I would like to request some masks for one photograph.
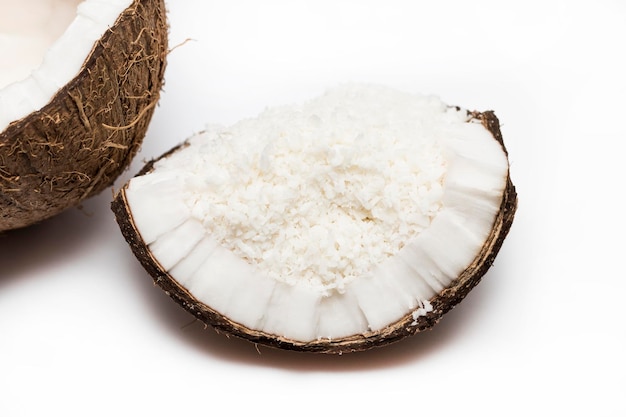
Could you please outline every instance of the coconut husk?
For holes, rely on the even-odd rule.
[[[139,149],[158,101],[163,82],[168,48],[166,10],[164,0],[135,0],[94,46],[75,78],[57,92],[48,104],[20,120],[13,121],[0,135],[0,231],[24,227],[53,216],[110,187],[114,181],[130,163]]]

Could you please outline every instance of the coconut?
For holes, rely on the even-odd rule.
[[[386,345],[433,326],[468,294],[490,268],[512,224],[518,199],[509,174],[508,155],[495,114],[447,106],[437,98],[409,94],[380,86],[352,85],[338,88],[302,105],[268,109],[256,118],[244,120],[230,127],[210,127],[148,164],[116,193],[112,207],[123,235],[141,264],[163,290],[196,318],[224,333],[240,337],[255,343],[284,349],[328,353],[346,353]]]
[[[3,58],[0,67],[0,231],[24,227],[53,216],[110,186],[128,165],[139,148],[158,100],[162,86],[167,54],[167,33],[166,12],[163,0],[116,0],[105,2],[93,0],[38,1],[10,0],[4,2],[0,22],[0,54]]]

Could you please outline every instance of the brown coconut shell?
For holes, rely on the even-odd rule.
[[[231,320],[196,299],[167,272],[152,255],[133,222],[133,217],[125,196],[125,187],[118,191],[111,205],[122,233],[137,258],[156,283],[175,301],[198,319],[220,332],[242,338],[257,344],[290,350],[332,354],[339,354],[365,350],[390,344],[430,328],[440,321],[443,315],[457,305],[478,283],[493,263],[512,224],[517,206],[517,192],[508,176],[500,208],[488,238],[474,260],[449,287],[429,300],[433,310],[415,319],[412,312],[381,330],[333,340],[323,339],[305,343],[250,329]],[[473,118],[479,120],[500,144],[508,156],[502,137],[498,119],[491,110],[483,113],[475,112],[469,113]],[[137,175],[143,175],[151,171],[156,160],[152,160]],[[186,145],[182,144],[156,159],[164,158]]]
[[[76,76],[55,94],[47,105],[23,118],[12,122],[0,135],[0,231],[24,227],[55,215],[110,186],[129,164],[139,149],[162,89],[168,49],[168,30],[164,0],[135,0],[95,44]]]

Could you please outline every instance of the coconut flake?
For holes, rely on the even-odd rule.
[[[433,307],[431,303],[430,302],[426,300],[427,301],[423,301],[422,306],[415,310],[412,314],[413,321],[410,325],[414,326],[418,324],[417,319],[418,321],[419,317],[426,316],[428,313],[433,311]]]

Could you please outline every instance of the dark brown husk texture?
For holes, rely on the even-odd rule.
[[[53,216],[110,186],[129,164],[139,148],[144,137],[162,88],[168,47],[166,13],[164,0],[135,0],[119,17],[115,23],[94,46],[76,77],[56,93],[49,104],[24,118],[13,122],[0,134],[0,231],[23,227]]]
[[[394,343],[418,332],[432,328],[441,319],[444,314],[456,306],[478,283],[493,263],[512,224],[517,206],[517,192],[509,176],[499,212],[495,220],[490,234],[481,251],[474,260],[449,287],[430,300],[433,310],[425,315],[414,319],[411,313],[382,330],[334,340],[323,339],[306,343],[290,340],[274,335],[247,328],[230,320],[196,299],[160,266],[159,262],[152,255],[133,223],[132,214],[127,204],[124,189],[120,190],[112,203],[112,208],[123,235],[129,244],[134,254],[154,280],[170,297],[198,319],[221,332],[243,338],[255,343],[281,349],[321,353],[338,354],[361,351]],[[503,142],[498,120],[493,112],[472,112],[472,117],[481,121],[507,153]],[[151,171],[154,161],[150,161],[138,175],[142,175]],[[160,158],[162,158],[179,149],[175,148]]]

